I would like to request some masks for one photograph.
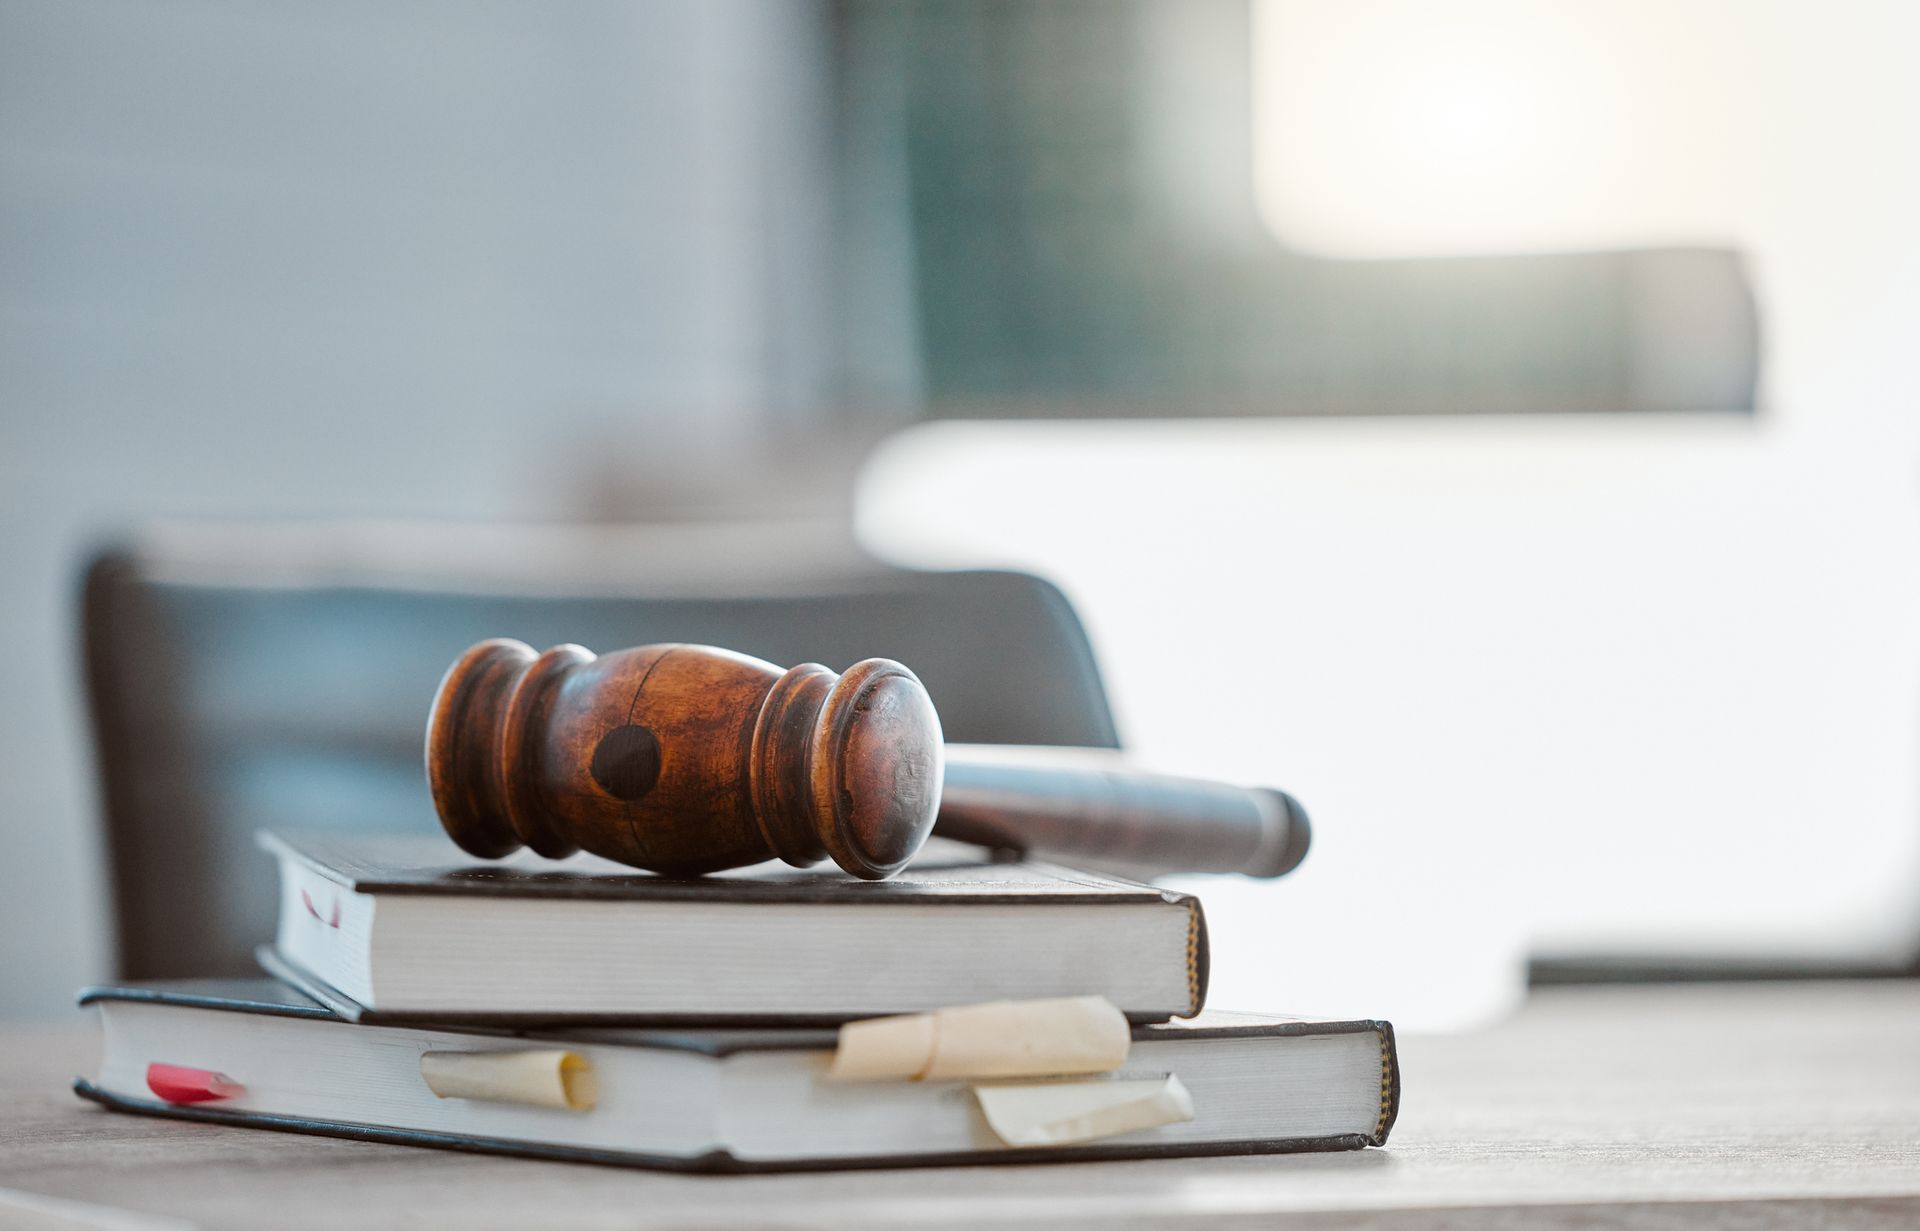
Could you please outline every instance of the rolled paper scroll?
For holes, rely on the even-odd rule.
[[[436,1097],[508,1103],[576,1111],[592,1110],[597,1100],[597,1083],[592,1064],[576,1052],[565,1050],[532,1050],[524,1051],[472,1052],[432,1051],[421,1054],[420,1075]]]
[[[974,1093],[994,1133],[1008,1146],[1055,1146],[1087,1141],[1193,1120],[1195,1112],[1191,1096],[1175,1074],[1146,1079],[1090,1080],[1020,1084],[986,1084],[974,1086]]]
[[[1125,1063],[1130,1045],[1130,1029],[1124,1015],[1102,996],[1057,999],[991,1002],[924,1013],[851,1022],[841,1027],[837,1049],[827,1077],[836,1081],[913,1080],[934,1081],[1110,1072]]]

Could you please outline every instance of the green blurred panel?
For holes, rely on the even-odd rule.
[[[893,204],[909,221],[899,278],[915,318],[920,379],[934,414],[1235,414],[1750,409],[1758,359],[1754,306],[1737,254],[1723,251],[1628,252],[1396,262],[1326,262],[1286,251],[1259,224],[1252,210],[1247,6],[1228,0],[1003,3],[962,0],[904,3],[852,0],[839,10],[848,79],[893,81],[894,91],[849,96],[848,131],[901,133]],[[1208,148],[1238,161],[1206,223],[1189,206]],[[848,177],[873,176],[874,161],[849,148]]]

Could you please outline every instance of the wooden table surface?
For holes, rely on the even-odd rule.
[[[1389,1147],[1350,1154],[751,1177],[697,1177],[517,1160],[117,1115],[78,1100],[65,1087],[71,1075],[91,1072],[97,1047],[90,1027],[0,1029],[0,1227],[288,1227],[351,1231],[379,1227],[832,1227],[1285,1225],[1311,1227],[1920,1227],[1920,982],[1886,982],[1542,990],[1516,1020],[1476,1036],[1402,1040],[1405,1104]]]

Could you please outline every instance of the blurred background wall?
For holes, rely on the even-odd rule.
[[[77,569],[91,546],[156,519],[359,519],[529,523],[775,520],[864,544],[903,564],[1019,563],[1062,579],[1094,629],[1128,739],[1173,767],[1312,787],[1351,819],[1287,893],[1299,905],[1344,901],[1379,856],[1401,869],[1407,904],[1325,962],[1447,982],[1432,954],[1472,949],[1506,990],[1534,949],[1776,952],[1781,933],[1816,937],[1801,955],[1898,960],[1920,918],[1913,494],[1916,88],[1904,62],[1915,18],[1893,0],[1593,4],[1275,0],[842,0],[274,7],[235,3],[0,0],[0,628],[15,648],[0,672],[0,1012],[52,1013],[109,963],[97,815],[74,642]],[[1197,633],[1238,644],[1266,675],[1184,699],[1164,691],[1168,648]],[[1312,989],[1315,973],[1263,948],[1291,925],[1279,899],[1208,890],[1262,945],[1240,969]],[[1456,830],[1503,861],[1466,896],[1422,880],[1422,841]],[[1622,814],[1661,854],[1616,841],[1590,875],[1559,876]],[[1718,895],[1684,899],[1730,844],[1753,855]],[[1819,891],[1798,893],[1793,845],[1813,831]],[[1564,781],[1596,764],[1614,772],[1569,812]],[[1482,753],[1491,739],[1517,740],[1519,772],[1494,772]],[[1415,917],[1433,943],[1385,968]],[[1234,722],[1181,723],[1182,703]]]
[[[685,475],[829,414],[827,243],[829,193],[824,28],[809,6],[750,3],[287,5],[6,1],[0,13],[0,622],[17,650],[0,669],[0,902],[0,1005],[57,1009],[84,973],[104,971],[104,897],[74,637],[79,559],[97,541],[155,516],[369,516],[547,520],[615,516],[690,487]]]
[[[1225,776],[1283,779],[1341,821],[1319,827],[1313,863],[1284,885],[1207,884],[1221,1000],[1357,1004],[1382,996],[1419,1026],[1483,1021],[1534,979],[1908,970],[1920,938],[1920,598],[1914,465],[1920,389],[1911,357],[1920,286],[1910,222],[1920,207],[1920,88],[1903,64],[1916,16],[1900,4],[1688,1],[1679,4],[1262,0],[1249,26],[1248,192],[1276,247],[1214,246],[1231,270],[1182,259],[1231,303],[1210,362],[1179,370],[1145,423],[954,422],[919,427],[890,439],[863,473],[862,537],[893,559],[927,565],[1013,564],[1053,575],[1086,611],[1134,754]],[[1146,300],[1189,322],[1204,312],[1153,276],[1182,245],[1134,224],[1097,302]],[[1123,374],[1187,350],[1141,331]],[[969,387],[936,409],[972,420],[999,405]],[[1756,298],[1764,357],[1755,373],[1738,303]],[[1111,384],[1099,402],[1110,421],[1137,403]],[[1224,381],[1236,381],[1256,419],[1231,419]],[[1028,398],[1018,414],[1058,414],[1071,400]],[[1049,232],[1037,203],[1015,225]],[[1203,424],[1169,417],[1168,405],[1214,416]]]

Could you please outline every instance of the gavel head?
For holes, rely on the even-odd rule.
[[[828,856],[853,876],[879,880],[899,871],[920,847],[936,818],[943,776],[942,736],[937,715],[921,683],[905,666],[883,659],[867,659],[840,675],[814,663],[788,669],[712,646],[651,645],[598,656],[578,646],[562,644],[539,655],[518,640],[490,640],[473,646],[448,670],[435,698],[427,732],[426,765],[433,798],[446,831],[467,853],[496,859],[524,846],[553,859],[584,849],[621,863],[670,875],[696,875],[778,858],[802,867]]]

